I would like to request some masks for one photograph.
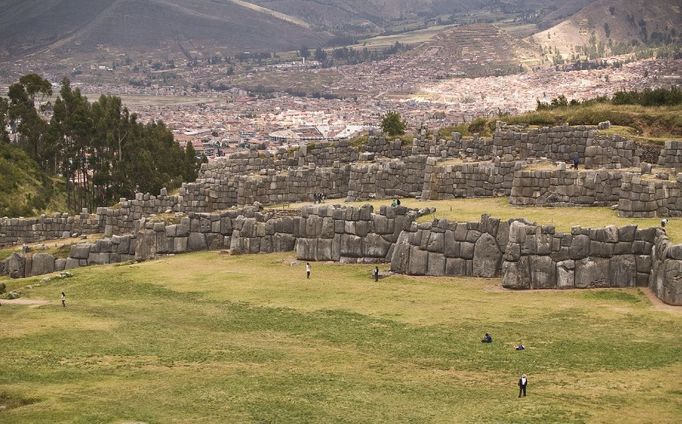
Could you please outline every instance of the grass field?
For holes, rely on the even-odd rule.
[[[434,219],[446,219],[458,222],[467,222],[478,221],[482,214],[488,214],[493,217],[507,220],[513,218],[524,218],[542,225],[554,225],[558,231],[569,232],[573,226],[597,228],[609,225],[624,225],[635,224],[642,228],[648,228],[660,225],[660,218],[623,218],[618,216],[616,211],[606,207],[524,207],[510,205],[507,198],[481,198],[421,201],[414,199],[401,199],[401,205],[411,208],[436,208],[436,213],[419,218],[422,222]],[[668,218],[669,222],[666,228],[668,236],[675,242],[682,242],[682,218]],[[391,199],[344,203],[343,199],[331,199],[324,203],[329,204],[353,205],[372,204],[377,212],[382,205],[390,205]],[[308,203],[289,204],[289,208],[298,208]]]
[[[11,290],[22,290],[25,305],[2,303],[0,339],[0,422],[24,423],[59,422],[164,422],[525,422],[635,422],[676,423],[682,413],[682,312],[652,304],[639,289],[511,292],[499,288],[499,280],[389,276],[374,284],[370,279],[370,265],[313,264],[313,279],[304,280],[304,266],[287,254],[229,256],[207,251],[133,265],[93,267],[74,271],[74,277],[39,283],[40,279],[5,281]],[[518,399],[516,383],[521,372],[529,375],[528,398]],[[478,341],[486,330],[494,336],[494,344],[484,345]],[[63,310],[58,301],[60,291],[68,293],[68,307]],[[514,344],[522,341],[528,348],[523,352],[513,351]]]

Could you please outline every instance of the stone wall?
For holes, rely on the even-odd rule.
[[[682,201],[680,185],[682,182],[682,174],[678,174],[676,182],[665,179],[653,179],[655,178],[631,174],[624,174],[621,190],[622,195],[618,204],[618,211],[621,217],[667,217],[682,216]],[[663,176],[667,179],[667,174]]]
[[[586,168],[594,169],[601,168],[627,168],[640,166],[640,157],[643,153],[642,148],[635,142],[616,135],[610,137],[599,137],[589,138],[586,145],[584,162]]]
[[[510,227],[508,244],[504,255],[502,283],[503,287],[517,289],[624,287],[647,286],[652,267],[652,249],[657,236],[662,231],[655,228],[640,230],[635,225],[618,228],[614,226],[596,229],[573,228],[571,234],[557,233],[552,226],[529,225],[521,222],[514,222]]]
[[[359,162],[351,165],[347,196],[347,200],[364,200],[372,198],[416,197],[420,195],[422,190],[424,179],[427,157],[423,155],[407,156],[402,159],[383,160],[370,163]]]
[[[658,164],[665,167],[669,167],[678,169],[682,169],[682,141],[666,141],[658,159]]]
[[[424,183],[421,198],[427,200],[431,199],[435,200],[468,197],[484,197],[507,196],[511,194],[514,172],[523,166],[524,162],[503,162],[498,160],[491,162],[477,162],[450,164],[438,164],[435,158],[429,158],[426,169]]]
[[[359,208],[334,208],[325,206],[304,208],[297,226],[300,230],[295,232],[296,241],[295,248],[297,258],[303,260],[378,263],[390,261],[394,244],[402,232],[410,226],[419,215],[417,211],[401,207],[390,207],[382,206],[378,214],[373,213],[373,208],[368,205]]]
[[[412,155],[413,146],[399,139],[391,140],[387,140],[383,134],[370,134],[366,144],[361,148],[365,152],[372,153],[378,156],[386,158],[399,158]]]
[[[330,260],[348,262],[389,262],[391,248],[401,233],[423,212],[403,207],[382,207],[379,213],[374,213],[373,206],[353,207],[310,205],[298,211],[263,211],[256,207],[229,210],[218,213],[191,213],[181,218],[178,223],[157,222],[143,218],[136,223],[134,233],[109,237],[90,243],[83,243],[72,246],[67,260],[43,254],[13,255],[0,265],[0,272],[18,278],[84,266],[152,259],[160,255],[209,250],[229,249],[236,253],[268,253],[284,251],[295,251],[300,260]],[[45,263],[52,261],[53,265],[36,267],[34,257],[39,257]]]
[[[570,126],[546,127],[524,131],[520,128],[500,124],[493,138],[494,149],[492,154],[503,158],[510,157],[514,159],[543,158],[565,162],[570,162],[577,155],[581,163],[584,163],[585,149],[596,135],[596,127],[590,126]]]
[[[224,249],[239,253],[295,251],[297,259],[312,261],[326,260],[345,262],[377,263],[390,262],[392,271],[411,275],[501,277],[503,287],[516,289],[583,288],[648,286],[666,303],[682,306],[682,245],[672,245],[662,229],[652,228],[641,230],[634,226],[589,229],[576,227],[568,234],[558,232],[551,226],[540,226],[521,220],[502,221],[485,215],[477,222],[453,222],[443,220],[417,224],[417,218],[431,210],[418,211],[400,207],[382,207],[377,215],[369,205],[359,208],[321,205],[306,207],[296,212],[273,211],[265,212],[253,207],[214,213],[191,213],[177,223],[155,222],[142,218],[136,226],[137,232],[72,246],[68,258],[58,258],[46,253],[13,254],[0,263],[0,274],[17,278],[39,275],[83,266],[152,259],[160,255]]]
[[[74,234],[94,234],[102,231],[99,225],[99,218],[84,212],[79,215],[57,214],[50,216],[44,215],[34,218],[0,218],[0,247],[70,237]]]
[[[682,245],[673,245],[665,234],[659,233],[656,239],[652,254],[652,271],[649,282],[649,286],[659,299],[668,304],[675,305],[682,305]]]
[[[492,277],[500,275],[503,252],[507,243],[510,222],[501,221],[484,215],[479,222],[468,222],[458,223],[440,219],[429,223],[412,223],[408,229],[402,232],[395,246],[391,261],[391,268],[393,272],[411,275]]]
[[[96,211],[100,232],[104,232],[105,236],[110,236],[114,234],[123,234],[130,233],[136,230],[135,224],[143,217],[147,217],[151,215],[181,211],[183,208],[181,203],[182,199],[176,196],[167,196],[166,189],[162,189],[158,197],[148,194],[137,193],[136,198],[131,200],[121,199],[120,202],[112,207],[99,207]]]
[[[621,195],[621,187],[624,173],[619,171],[595,170],[567,170],[563,167],[550,170],[521,170],[514,173],[512,186],[509,200],[512,205],[536,206],[582,205],[586,206],[605,205],[613,205],[618,203]]]
[[[336,161],[332,167],[323,167],[307,166],[295,168],[284,172],[276,173],[272,169],[259,175],[240,177],[238,180],[237,197],[235,205],[246,205],[258,202],[265,204],[272,204],[305,201],[313,200],[313,193],[322,193],[329,198],[340,198],[345,197],[349,189],[348,185],[350,173],[350,165],[342,165]]]

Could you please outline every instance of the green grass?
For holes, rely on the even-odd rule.
[[[304,267],[287,254],[229,256],[206,252],[132,265],[93,267],[74,271],[75,277],[35,285],[41,278],[8,281],[8,290],[21,290],[25,299],[50,299],[48,306],[4,305],[0,308],[0,355],[3,359],[0,385],[0,422],[439,422],[676,422],[682,412],[679,379],[670,377],[682,374],[682,316],[678,311],[658,310],[637,288],[608,291],[503,291],[498,280],[388,276],[377,285],[370,280],[370,265],[313,264],[312,280],[303,279]],[[522,372],[529,375],[529,397],[517,400],[516,380]],[[494,336],[493,345],[483,345],[478,341],[486,330]],[[62,290],[68,294],[68,308],[62,309],[57,298]],[[521,340],[529,348],[524,352],[514,352],[513,345]]]
[[[66,206],[63,184],[59,179],[50,177],[41,171],[38,166],[24,151],[17,147],[0,143],[0,217],[7,216],[13,217],[18,216],[33,216],[46,211],[65,210]]]
[[[478,221],[482,214],[488,214],[493,217],[503,219],[524,218],[542,225],[554,225],[558,231],[569,232],[573,226],[596,228],[611,225],[616,225],[620,226],[634,224],[643,229],[660,225],[660,218],[624,218],[617,216],[617,212],[607,207],[531,207],[510,205],[507,198],[480,198],[422,201],[414,199],[401,199],[401,204],[410,208],[436,208],[436,213],[419,218],[422,222],[434,219],[446,219],[459,222],[467,222]],[[669,218],[669,223],[665,230],[673,242],[682,242],[682,218]],[[340,199],[330,199],[324,202],[330,204],[355,205],[372,204],[377,212],[382,205],[390,205],[390,199],[345,203]],[[297,208],[309,203],[290,204],[290,208]]]

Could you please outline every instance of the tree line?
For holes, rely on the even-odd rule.
[[[52,84],[37,74],[28,74],[9,87],[7,98],[0,98],[0,143],[14,144],[24,150],[46,174],[62,178],[65,183],[68,208],[74,210],[114,204],[121,197],[131,198],[136,191],[158,193],[163,186],[172,189],[180,186],[182,182],[195,180],[201,161],[190,142],[184,150],[175,141],[172,133],[162,121],[143,123],[123,105],[119,97],[102,95],[96,102],[91,102],[65,78],[62,82],[57,98],[53,100]]]
[[[560,95],[549,102],[542,102],[538,99],[536,110],[540,111],[545,110],[549,110],[573,106],[588,105],[600,103],[607,103],[615,105],[665,106],[674,106],[682,104],[682,91],[679,87],[673,86],[669,88],[659,88],[653,89],[647,88],[641,91],[619,91],[614,93],[612,97],[604,96],[582,101],[573,99],[569,102],[565,95]]]

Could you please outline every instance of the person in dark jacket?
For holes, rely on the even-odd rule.
[[[519,389],[519,398],[523,395],[524,398],[526,395],[526,390],[527,384],[528,382],[526,374],[522,374],[521,378],[520,378],[518,383]]]
[[[480,341],[483,343],[492,343],[493,340],[492,339],[491,335],[489,333],[485,333],[484,338]]]
[[[373,274],[375,282],[378,282],[379,278],[379,270],[378,266],[374,268]]]

